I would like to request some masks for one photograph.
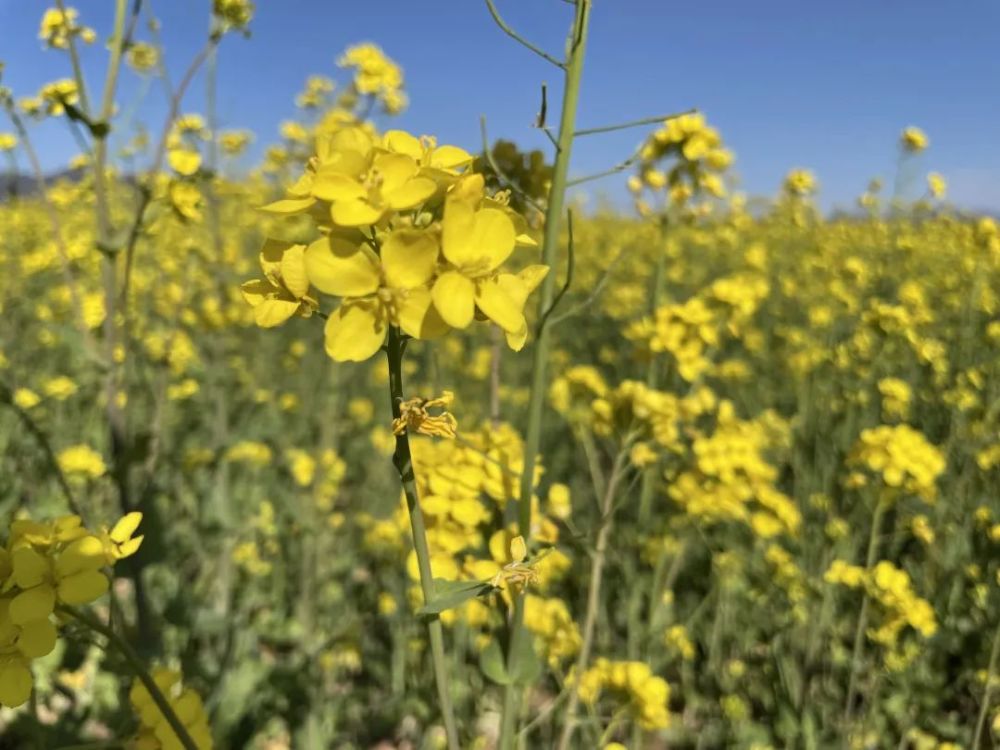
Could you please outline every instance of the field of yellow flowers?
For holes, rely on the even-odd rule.
[[[540,124],[552,138],[552,154],[522,154],[511,143],[450,145],[391,125],[407,103],[402,69],[375,44],[353,45],[339,58],[338,80],[314,75],[294,100],[300,114],[247,176],[230,178],[253,133],[217,130],[212,100],[200,112],[180,107],[192,75],[253,21],[249,0],[215,0],[207,44],[173,90],[164,127],[111,153],[118,81],[122,75],[167,76],[157,39],[143,41],[139,3],[117,0],[104,86],[85,86],[77,48],[98,41],[83,15],[59,2],[41,18],[40,39],[66,62],[67,76],[31,93],[0,88],[0,152],[35,184],[0,201],[0,748],[305,748],[586,748],[590,749],[867,748],[978,750],[1000,742],[1000,231],[995,221],[948,207],[943,176],[931,173],[919,200],[869,187],[855,215],[828,219],[815,207],[816,177],[792,169],[780,194],[754,207],[730,189],[731,151],[701,112],[600,127],[645,129],[645,140],[608,178],[627,182],[635,211],[586,214],[567,197],[572,146],[592,0],[570,1],[566,56],[558,58],[522,39],[487,1],[500,29],[553,64],[566,81],[560,121]],[[31,130],[44,119],[66,119],[86,147],[67,178],[51,179],[40,168]],[[903,171],[931,143],[913,126],[894,145]]]

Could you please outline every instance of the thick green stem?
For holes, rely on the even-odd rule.
[[[861,670],[864,642],[870,605],[870,598],[866,592],[863,597],[861,609],[859,613],[855,635],[852,655],[848,688],[844,711],[844,732],[848,732],[852,717],[857,687],[857,679]],[[882,524],[888,507],[887,503],[880,500],[877,505],[874,512],[866,559],[866,571],[870,572],[874,568],[877,557]]]
[[[567,50],[565,81],[551,188],[546,209],[541,261],[551,269],[557,266],[560,227],[565,199],[591,7],[591,0],[577,0]],[[550,353],[550,328],[546,315],[556,297],[556,275],[550,271],[542,283],[538,303],[538,331],[533,353],[530,395],[523,456],[524,463],[518,498],[518,533],[530,542],[532,523],[531,499],[533,494],[536,457],[540,449],[544,400],[547,393],[547,370]],[[511,750],[517,734],[516,727],[521,686],[511,684],[505,690],[499,745],[499,750]],[[513,634],[524,627],[523,593],[516,597],[511,626],[511,643],[517,642]],[[508,665],[514,655],[508,652]]]
[[[107,626],[95,618],[83,612],[67,606],[60,606],[58,611],[71,617],[93,631],[105,637],[109,645],[119,652],[135,675],[143,684],[185,750],[199,750],[196,744],[162,692],[146,669],[144,664],[128,643]]]
[[[991,703],[994,676],[996,672],[997,663],[1000,656],[1000,624],[998,624],[993,640],[982,701],[972,743],[971,750],[980,750],[982,737]]]
[[[393,462],[398,472],[407,502],[415,551],[417,557],[421,588],[425,603],[433,598],[433,579],[424,518],[417,491],[410,447],[407,434],[404,430],[396,439]],[[440,706],[447,736],[449,750],[459,750],[458,735],[451,698],[441,620],[433,615],[428,622],[428,627],[432,658]],[[404,398],[403,391],[402,366],[404,343],[401,332],[395,327],[390,327],[387,352],[391,406],[394,419],[399,419]]]
[[[624,475],[631,444],[630,439],[623,446],[616,457],[600,507],[601,516],[595,549],[592,559],[586,611],[582,635],[582,643],[574,671],[577,681],[587,668],[593,644],[599,607],[603,573],[608,542],[613,524],[614,501],[619,483]],[[579,692],[574,685],[570,690],[570,696],[565,715],[565,720],[558,746],[559,750],[568,748],[575,730],[575,718],[579,700]]]

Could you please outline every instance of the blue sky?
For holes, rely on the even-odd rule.
[[[898,132],[910,123],[921,126],[930,135],[931,147],[921,158],[921,171],[938,170],[949,179],[951,199],[962,206],[996,211],[1000,203],[1000,4],[995,0],[839,0],[830,3],[807,0],[705,0],[697,3],[668,0],[594,0],[590,49],[583,76],[579,125],[598,125],[698,106],[719,129],[737,157],[735,167],[748,194],[772,194],[789,167],[808,167],[818,173],[824,206],[849,205],[872,176],[892,177]],[[559,100],[560,72],[504,36],[494,24],[481,0],[260,0],[251,39],[226,38],[220,57],[219,111],[223,126],[252,128],[258,135],[257,149],[277,138],[279,122],[294,116],[293,98],[309,73],[337,74],[333,61],[345,46],[360,41],[375,41],[403,65],[411,101],[410,109],[395,121],[399,126],[474,150],[479,147],[479,115],[487,115],[491,138],[505,137],[534,148],[547,142],[531,125],[538,107],[540,82],[548,82],[551,104]],[[8,63],[4,80],[19,96],[34,93],[43,82],[68,75],[68,64],[61,52],[43,51],[36,35],[45,0],[0,0],[0,59]],[[160,19],[170,69],[177,78],[206,38],[208,0],[149,0]],[[572,8],[559,0],[495,0],[509,23],[535,42],[559,54]],[[644,134],[635,130],[581,140],[574,154],[574,175],[602,170],[627,156]],[[38,126],[35,135],[47,166],[58,166],[77,150],[64,127]],[[111,0],[71,0],[87,23],[107,33],[113,8]],[[96,44],[86,52],[85,70],[93,88],[99,83],[107,53]],[[158,128],[165,110],[161,90],[154,86],[139,113]],[[614,177],[587,185],[588,194],[624,195],[622,177]],[[204,84],[196,80],[183,110],[203,110]],[[137,77],[127,73],[120,104],[127,107],[140,89]]]

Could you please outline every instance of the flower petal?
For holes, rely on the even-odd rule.
[[[377,175],[381,183],[381,188],[383,196],[401,187],[417,174],[418,168],[416,161],[412,158],[404,154],[392,153],[382,153],[375,157],[371,171]]]
[[[495,209],[482,209],[476,213],[470,241],[480,248],[480,252],[485,253],[489,259],[489,270],[495,270],[509,257],[515,248],[516,235],[513,224],[508,216],[502,211]]]
[[[287,248],[282,256],[280,266],[281,278],[286,288],[297,299],[303,297],[308,294],[310,284],[306,271],[304,259],[305,245],[295,244]]]
[[[109,581],[104,574],[96,570],[86,570],[63,579],[59,582],[58,593],[60,601],[71,606],[86,604],[94,601],[103,595],[109,588]]]
[[[432,179],[425,177],[414,177],[395,189],[389,190],[383,190],[383,198],[390,208],[397,211],[413,208],[431,197],[437,191],[437,183]]]
[[[130,512],[121,518],[113,527],[109,535],[112,540],[120,544],[130,539],[138,528],[143,516],[142,512]]]
[[[376,300],[352,300],[341,305],[329,318],[325,326],[325,348],[328,355],[335,361],[365,361],[377,352],[385,339],[387,324],[384,307]]]
[[[11,600],[8,615],[12,623],[16,625],[23,625],[34,620],[47,619],[52,613],[55,606],[55,592],[52,587],[47,584],[43,584],[23,591]]]
[[[399,304],[398,313],[398,323],[402,330],[409,335],[419,339],[430,339],[441,335],[451,329],[449,325],[445,322],[433,304],[431,291],[426,287],[421,287],[407,291],[404,301]]]
[[[526,323],[522,328],[515,332],[509,332],[505,331],[504,334],[509,348],[513,351],[521,351],[526,343],[528,330]]]
[[[55,567],[57,575],[66,576],[88,570],[95,570],[103,565],[105,561],[104,546],[99,537],[88,535],[73,542],[60,554],[56,561]]]
[[[12,708],[22,705],[29,700],[33,684],[31,672],[20,659],[6,659],[0,662],[0,704]]]
[[[508,275],[510,279],[515,279],[515,284],[501,284],[500,279],[490,279],[481,281],[476,284],[475,302],[482,312],[505,331],[513,333],[519,331],[525,324],[523,308],[527,296],[523,291],[523,284],[516,281],[516,277]]]
[[[439,246],[437,236],[428,230],[399,229],[391,233],[384,241],[381,248],[381,258],[388,287],[399,289],[411,289],[425,284],[433,275],[439,254]]]
[[[197,151],[187,148],[176,148],[168,151],[168,162],[173,169],[180,174],[186,176],[190,176],[197,172],[201,164],[201,156]]]
[[[281,215],[290,215],[302,213],[308,210],[316,203],[316,199],[311,197],[306,198],[292,199],[282,199],[260,207],[258,210],[263,212]]]
[[[383,137],[383,141],[385,148],[392,152],[404,154],[414,159],[419,159],[423,153],[423,149],[418,138],[403,130],[388,130]]]
[[[28,622],[22,629],[17,641],[18,649],[29,658],[38,658],[48,655],[55,647],[57,636],[56,629],[52,622],[47,619]]]
[[[444,321],[454,328],[463,329],[469,326],[473,320],[475,307],[475,284],[469,279],[457,271],[447,271],[439,276],[432,289],[432,296],[434,305]]]
[[[430,166],[447,170],[453,170],[470,164],[473,160],[473,156],[461,148],[451,145],[444,145],[434,149],[431,155]]]
[[[379,263],[378,258],[370,248],[335,237],[325,237],[314,242],[305,250],[304,259],[305,270],[309,281],[323,293],[344,297],[359,297],[374,293],[380,285]]]
[[[482,254],[471,244],[470,239],[474,225],[475,211],[472,205],[467,201],[459,199],[450,198],[446,201],[442,229],[442,252],[447,260],[458,267],[466,267],[474,265],[481,260]]]
[[[22,547],[13,551],[11,555],[12,571],[12,581],[20,588],[27,589],[41,584],[49,567],[46,559],[32,548]]]
[[[367,198],[360,198],[351,200],[337,201],[331,205],[330,215],[334,223],[343,227],[353,227],[371,225],[377,223],[384,213],[384,209],[371,203]]]
[[[265,299],[253,308],[255,323],[262,328],[275,327],[285,322],[297,313],[300,307],[299,301],[286,296],[284,297],[275,296]]]
[[[366,191],[363,185],[355,179],[331,168],[321,168],[317,173],[313,182],[312,193],[315,197],[328,201],[355,200],[366,196]]]

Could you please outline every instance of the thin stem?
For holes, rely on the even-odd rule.
[[[638,148],[633,155],[611,168],[600,172],[573,179],[568,181],[567,187],[575,187],[579,185],[623,172],[637,162],[639,158]]]
[[[504,172],[496,162],[489,145],[488,138],[486,120],[485,116],[480,116],[480,125],[483,153],[489,165],[499,180],[524,200],[527,204],[531,206],[540,213],[544,213],[545,209],[541,204],[525,191]]]
[[[621,123],[578,130],[573,134],[577,137],[605,133],[652,124],[663,123],[684,116],[697,113],[697,108],[692,108],[685,111],[661,116],[646,117]]]
[[[76,45],[76,39],[74,33],[67,34],[68,40],[68,50],[73,72],[74,80],[76,84],[80,103],[81,109],[86,116],[90,119],[90,109],[86,85],[78,52]],[[56,0],[56,5],[65,20],[66,14],[66,7],[63,0]]]
[[[503,332],[499,326],[493,325],[491,329],[490,374],[489,404],[491,426],[495,429],[499,426],[501,417],[501,401],[500,397],[501,375],[501,365],[503,346]]]
[[[415,551],[417,557],[421,588],[425,602],[430,602],[434,594],[434,584],[424,518],[417,491],[408,436],[405,431],[397,435],[393,462],[399,475],[407,502]],[[433,665],[442,716],[445,726],[449,750],[459,750],[458,733],[451,699],[441,620],[435,615],[428,618],[428,626]],[[391,407],[394,420],[398,419],[401,413],[400,406],[404,398],[402,367],[404,344],[399,330],[394,325],[389,331],[387,353]]]
[[[123,657],[137,678],[142,682],[185,750],[198,750],[197,746],[165,696],[146,669],[141,660],[129,644],[110,628],[88,614],[69,606],[59,605],[58,611],[71,617],[95,632],[105,637],[110,645]]]
[[[567,64],[546,52],[536,45],[530,42],[513,30],[502,18],[499,14],[494,4],[493,0],[486,0],[486,4],[493,19],[502,31],[533,52],[552,64],[563,69],[567,69]]]
[[[14,402],[12,389],[4,383],[0,383],[0,399],[10,407],[17,415],[26,429],[36,440],[44,453],[50,469],[54,475],[63,493],[69,508],[76,515],[83,517],[81,509],[76,500],[49,441],[48,437],[27,412]]]
[[[563,284],[553,300],[551,304],[541,317],[538,324],[539,329],[544,328],[548,320],[572,285],[574,273],[575,261],[575,253],[573,227],[573,214],[571,208],[567,213],[568,240],[567,249],[567,265],[566,276]]]
[[[1000,652],[1000,625],[999,623],[994,635],[987,671],[986,683],[972,743],[971,750],[980,750],[982,737],[991,703],[994,677]]]
[[[546,721],[560,704],[569,697],[569,691],[564,688],[550,703],[540,710],[538,714],[519,731],[518,736],[518,741],[524,743],[532,731]]]
[[[170,130],[177,116],[185,93],[197,71],[219,43],[222,38],[213,33],[205,46],[193,59],[176,90],[172,90],[169,109],[153,158],[153,162],[147,174],[146,184],[142,186],[142,196],[132,224],[124,251],[125,257],[121,295],[123,301],[122,308],[127,321],[127,303],[137,242],[147,210],[152,200],[152,180],[162,167],[166,153]]]
[[[597,301],[603,292],[614,270],[627,253],[627,248],[623,247],[611,261],[593,286],[591,293],[583,300],[572,307],[557,315],[552,316],[548,325],[556,325],[582,312]]]
[[[861,665],[868,614],[870,606],[870,598],[865,591],[863,598],[856,629],[850,667],[850,674],[847,694],[844,711],[844,731],[847,731],[852,717],[853,707],[857,689],[857,679],[861,669]],[[879,500],[874,512],[866,559],[866,571],[870,572],[874,567],[877,556],[882,524],[888,507],[887,503]]]
[[[608,542],[613,524],[613,513],[614,501],[619,482],[624,475],[632,440],[626,440],[615,459],[601,505],[601,516],[595,550],[591,562],[591,571],[582,637],[582,643],[574,671],[578,682],[588,665],[593,644],[599,606],[603,572]],[[566,718],[558,746],[559,750],[566,750],[570,745],[576,726],[575,716],[579,703],[579,693],[574,685],[570,690],[570,698],[565,714]]]

